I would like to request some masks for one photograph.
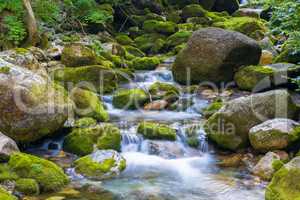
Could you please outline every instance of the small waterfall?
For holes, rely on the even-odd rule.
[[[142,136],[140,136],[134,133],[130,133],[129,131],[124,131],[122,134],[122,142],[121,146],[122,152],[135,152],[140,151],[143,140]]]

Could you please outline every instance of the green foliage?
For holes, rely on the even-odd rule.
[[[6,16],[4,19],[4,26],[6,29],[5,39],[11,42],[12,42],[16,45],[20,44],[21,41],[24,40],[27,34],[25,26],[23,22],[16,16]]]
[[[0,0],[0,14],[3,10],[7,10],[15,13],[16,15],[21,16],[22,16],[24,9],[23,11],[23,7],[22,0]]]
[[[37,18],[46,23],[52,25],[59,20],[60,8],[57,2],[56,1],[48,0],[34,0],[32,4],[33,9]]]

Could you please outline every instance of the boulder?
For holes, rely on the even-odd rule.
[[[160,64],[160,60],[156,57],[138,57],[133,60],[132,67],[133,68],[137,70],[153,70]]]
[[[236,150],[245,147],[249,144],[249,137],[248,135],[249,131],[252,127],[270,119],[279,118],[293,118],[297,116],[298,108],[292,99],[290,94],[285,90],[273,90],[268,92],[256,94],[244,97],[237,98],[225,103],[221,109],[209,118],[205,125],[205,129],[209,138],[220,146],[227,149]]]
[[[75,67],[82,66],[93,65],[97,64],[96,57],[96,56],[92,50],[85,46],[81,44],[72,43],[74,44],[69,44],[65,46],[62,52],[61,59],[62,63],[68,67]]]
[[[268,152],[264,157],[260,159],[260,161],[256,164],[252,170],[252,173],[257,176],[266,181],[270,181],[272,178],[274,173],[282,167],[283,163],[280,159],[280,156],[275,153],[271,152]]]
[[[185,20],[192,17],[204,17],[207,11],[200,5],[198,4],[191,4],[186,6],[182,9],[182,13],[181,15],[184,20]]]
[[[167,107],[169,103],[165,100],[156,100],[154,101],[153,101],[149,103],[144,106],[144,110],[163,110]]]
[[[5,160],[7,160],[11,154],[12,155],[14,152],[18,152],[19,150],[19,149],[16,143],[10,138],[6,136],[0,132],[0,161]]]
[[[109,93],[116,89],[118,85],[118,81],[116,72],[111,68],[98,65],[93,65],[91,66],[86,66],[73,68],[69,67],[54,70],[52,73],[54,80],[62,84],[67,88],[71,86],[83,88],[89,90],[96,91],[100,93]]]
[[[297,77],[300,73],[300,67],[296,65],[287,63],[276,63],[278,64],[266,65],[248,66],[240,68],[235,74],[234,79],[240,89],[245,90],[257,92],[278,86],[283,86],[289,84],[289,79]]]
[[[173,141],[176,140],[176,130],[168,126],[168,125],[150,122],[142,122],[138,125],[137,132],[145,137],[145,138],[150,139],[165,140],[169,140]]]
[[[162,99],[172,102],[174,102],[179,99],[180,93],[179,89],[177,86],[167,83],[160,82],[156,82],[149,87],[149,92],[151,96],[152,100]]]
[[[140,89],[123,89],[116,91],[116,92],[113,96],[113,103],[114,107],[121,109],[137,109],[141,106],[142,109],[144,105],[149,99],[149,97],[144,90]]]
[[[101,150],[94,152],[94,153],[81,158],[75,161],[74,166],[76,172],[83,175],[88,178],[95,180],[101,180],[105,179],[112,178],[119,175],[126,167],[126,160],[117,152],[112,150],[100,151]]]
[[[189,40],[187,47],[180,52],[177,56],[174,64],[172,70],[175,80],[185,85],[189,76],[192,84],[196,84],[202,81],[210,81],[216,83],[227,82],[233,80],[234,73],[240,66],[258,64],[261,54],[261,49],[256,41],[240,33],[225,30],[217,28],[204,28],[206,29],[201,29],[195,32]]]
[[[0,114],[1,112],[0,121],[0,130],[8,136],[18,142],[30,142],[38,140],[45,136],[49,136],[62,127],[68,116],[68,110],[72,109],[70,101],[66,96],[62,88],[48,80],[28,70],[9,63],[1,59],[0,60]]]
[[[16,189],[19,193],[20,192],[25,195],[38,195],[40,192],[39,185],[36,180],[32,179],[25,178],[21,178],[16,181]]]
[[[212,9],[215,11],[219,12],[226,11],[230,14],[232,14],[239,9],[239,1],[237,0],[217,0],[214,5]]]
[[[292,120],[288,119],[276,118],[277,119],[272,119],[264,122],[251,128],[249,132],[249,136],[250,142],[253,148],[259,151],[264,152],[275,150],[279,150],[287,148],[290,144],[299,139],[300,135],[299,132],[300,132],[299,128],[298,128],[300,124]]]
[[[52,192],[61,190],[65,186],[69,183],[69,178],[65,175],[63,170],[55,164],[47,160],[34,156],[22,153],[15,153],[10,157],[9,164],[10,169],[14,172],[21,178],[25,178],[34,179],[39,185],[40,189],[44,192]]]
[[[76,106],[75,110],[76,114],[82,117],[91,117],[99,121],[104,122],[108,121],[109,120],[109,116],[106,110],[105,109],[103,104],[99,97],[94,93],[90,91],[78,88],[74,88],[71,92],[71,98],[74,102]]]
[[[270,184],[267,186],[266,190],[265,199],[268,200],[299,200],[300,194],[300,189],[299,191],[300,183],[300,157],[295,157],[293,160],[283,166],[280,170],[275,173]]]

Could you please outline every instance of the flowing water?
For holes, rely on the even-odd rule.
[[[101,184],[101,186],[117,195],[122,199],[131,200],[155,199],[174,200],[237,200],[241,199],[246,200],[260,200],[264,199],[264,190],[262,186],[253,184],[253,177],[248,174],[244,171],[239,169],[220,169],[216,164],[216,153],[213,148],[208,143],[204,132],[200,125],[198,132],[200,145],[198,149],[193,149],[187,146],[184,127],[194,124],[202,124],[203,120],[199,111],[209,104],[206,100],[199,99],[194,95],[182,94],[182,97],[187,97],[192,98],[195,104],[183,111],[178,112],[172,111],[145,111],[141,110],[133,111],[126,111],[117,109],[112,106],[112,96],[104,96],[103,98],[113,122],[117,124],[120,128],[122,133],[122,156],[126,158],[127,162],[127,169],[117,178],[100,183],[96,182],[93,184]],[[177,130],[178,137],[176,142],[162,141],[152,141],[143,139],[143,137],[137,134],[137,123],[142,120],[148,120],[167,123]],[[121,87],[132,88],[138,87],[146,89],[153,83],[157,81],[166,82],[174,84],[171,72],[166,69],[159,69],[154,71],[136,73],[135,79],[132,83],[124,85]],[[54,141],[60,149],[62,139],[61,137],[56,140],[48,140],[40,148],[49,148]],[[71,178],[75,181],[86,181],[83,177],[75,175],[73,171],[69,171]]]

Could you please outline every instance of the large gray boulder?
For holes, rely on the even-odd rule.
[[[0,132],[0,161],[7,160],[8,160],[9,156],[13,154],[14,152],[18,152],[19,150],[19,149],[16,143],[10,138],[6,136]]]
[[[208,119],[205,125],[206,131],[210,139],[217,143],[218,145],[227,149],[234,150],[245,147],[249,144],[248,133],[252,127],[270,119],[279,118],[294,118],[298,112],[298,108],[292,99],[287,90],[273,90],[268,92],[250,95],[251,96],[237,98],[226,103],[221,109]]]
[[[12,64],[0,59],[0,130],[8,136],[18,142],[30,142],[35,141],[45,136],[49,136],[57,130],[63,125],[67,118],[70,101],[63,93],[62,89],[43,77],[28,70]]]
[[[194,84],[200,83],[202,81],[209,81],[215,83],[228,82],[233,80],[234,73],[240,66],[254,65],[258,64],[262,51],[258,43],[254,40],[240,33],[217,28],[206,28],[198,30],[194,33],[188,42],[187,47],[178,54],[172,69],[175,80],[180,83],[185,84],[189,83],[189,81]]]
[[[264,152],[265,152],[273,150],[278,150],[287,148],[291,143],[299,139],[299,132],[298,128],[300,124],[294,121],[289,119],[285,119],[277,118],[278,119],[273,119],[269,120],[251,128],[249,132],[249,136],[250,142],[253,148],[259,151]]]

